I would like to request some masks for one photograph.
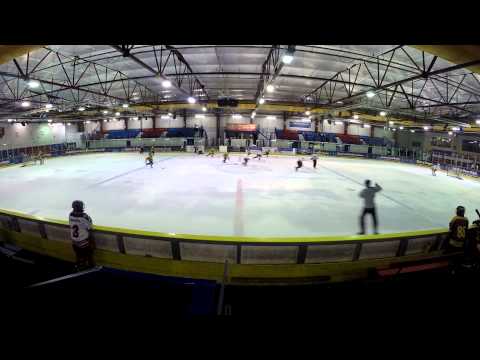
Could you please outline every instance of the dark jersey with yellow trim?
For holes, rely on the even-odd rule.
[[[450,240],[449,242],[452,246],[460,248],[464,245],[466,239],[468,226],[469,222],[467,217],[454,216],[450,222]]]

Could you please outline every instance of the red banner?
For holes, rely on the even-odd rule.
[[[256,124],[229,124],[226,126],[226,130],[229,131],[249,132],[253,132],[256,131]]]

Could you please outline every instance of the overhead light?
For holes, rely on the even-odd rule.
[[[460,131],[460,128],[458,127],[452,127],[452,130],[455,131]]]
[[[368,91],[366,94],[367,97],[370,98],[374,97],[375,95],[376,94],[372,91]]]
[[[80,111],[84,111],[85,109],[85,107],[79,107],[78,110]]]
[[[22,107],[28,107],[32,104],[28,101],[23,101],[21,104]]]
[[[241,119],[242,117],[242,115],[238,114],[233,114],[232,117],[234,119]]]
[[[108,119],[104,119],[103,122],[108,122]]]
[[[8,122],[12,122],[14,120],[12,119],[7,119]]]
[[[89,124],[91,122],[87,120],[86,123],[87,124]]]
[[[130,105],[126,103],[121,106],[124,108],[128,108],[129,106]]]
[[[254,117],[255,119],[256,113],[254,110],[251,114],[251,118],[253,119]]]
[[[265,99],[264,98],[260,98],[259,100],[259,104],[264,104],[265,103]]]
[[[365,128],[369,128],[372,127],[368,124],[364,124],[363,127]]]
[[[276,116],[267,116],[266,119],[271,120],[276,120]]]
[[[69,122],[66,124],[69,126],[72,124]]]
[[[272,84],[268,84],[266,88],[267,92],[271,93],[274,92],[275,89],[273,85]]]
[[[395,127],[394,129],[393,127],[392,131],[396,131]]]
[[[402,126],[400,126],[399,129],[402,130],[405,128]]]
[[[453,133],[454,132],[450,131],[449,130],[448,135],[453,135]]]
[[[203,108],[202,106],[202,111],[206,112],[207,110],[208,109],[204,106]]]
[[[132,117],[131,120],[136,121],[138,120],[138,117]]]
[[[359,116],[355,114],[354,116],[353,114],[353,119],[358,120],[359,118]]]
[[[478,119],[477,121],[476,119],[476,124],[480,124],[480,119]]]
[[[389,125],[393,126],[394,125],[394,121],[389,121]]]
[[[190,98],[189,96],[187,100],[188,102],[188,103],[192,104],[196,103],[196,99],[194,97],[190,96]]]
[[[343,104],[343,101],[338,101],[335,103],[339,104]]]
[[[311,113],[311,112],[307,110],[305,113],[305,115],[309,116]]]
[[[120,116],[120,112],[116,112],[115,115],[116,116]]]
[[[413,129],[411,129],[410,132],[413,133],[416,131]]]
[[[50,123],[53,121],[50,119],[47,120],[49,124]]]
[[[109,113],[106,109],[105,111],[104,109],[103,114],[108,114]]]
[[[51,109],[53,106],[53,105],[49,103],[45,105],[46,110],[47,109]]]
[[[162,114],[161,119],[171,119],[170,115],[163,115]]]
[[[205,118],[205,115],[201,114],[197,114],[196,113],[195,118]]]
[[[425,126],[422,128],[426,131],[429,130],[429,126]]]
[[[171,81],[167,80],[163,80],[165,81],[162,81],[162,86],[166,88],[172,87],[170,86],[172,85]]]
[[[388,114],[384,111],[382,111],[378,114],[381,116],[385,116]]]
[[[292,53],[288,52],[287,53],[283,55],[282,60],[283,63],[287,64],[291,64],[293,60],[293,58],[294,58]]]
[[[173,114],[169,112],[168,115],[169,117],[173,116]]]
[[[339,120],[335,121],[335,124],[338,125],[342,125],[343,123],[343,121],[337,121]]]
[[[138,100],[141,98],[137,96],[136,96],[131,99],[133,100]]]
[[[36,88],[40,86],[40,82],[36,80],[30,80],[28,83],[28,87],[32,88]]]

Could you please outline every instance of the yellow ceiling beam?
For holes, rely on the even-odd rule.
[[[457,64],[461,64],[470,62],[480,60],[480,45],[408,45],[418,50],[426,52],[439,57],[452,63]],[[480,73],[480,63],[467,68],[471,71],[476,73]]]
[[[0,64],[3,64],[28,53],[39,49],[43,47],[43,45],[0,45]]]

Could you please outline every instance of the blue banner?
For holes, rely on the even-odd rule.
[[[306,129],[304,128],[310,129],[311,127],[311,121],[289,121],[289,127],[292,128],[299,128]]]

